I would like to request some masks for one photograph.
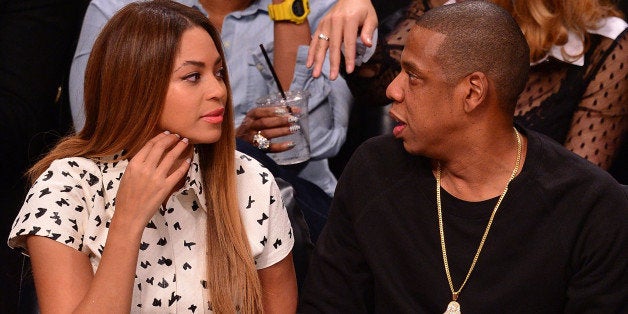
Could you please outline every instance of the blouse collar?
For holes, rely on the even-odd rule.
[[[557,45],[553,45],[547,55],[540,60],[529,64],[532,66],[539,64],[548,59],[550,56],[561,61],[574,64],[580,66],[584,66],[584,46],[583,39],[579,37],[576,33],[568,30],[568,39],[567,43],[561,46]],[[614,40],[628,27],[628,23],[622,19],[618,17],[611,16],[600,19],[600,27],[596,29],[587,29],[587,33],[600,35]],[[456,0],[449,0],[444,5],[456,3]],[[565,54],[562,53],[564,47]]]
[[[183,185],[174,195],[181,195],[185,197],[188,195],[196,195],[200,203],[200,207],[207,210],[207,204],[205,198],[202,175],[200,169],[199,154],[197,148],[195,147],[192,159]],[[125,152],[121,151],[120,153],[111,156],[99,157],[93,157],[100,165],[103,176],[111,177],[111,179],[121,177],[123,172],[125,171],[129,161],[125,156]]]
[[[187,173],[184,186],[177,192],[181,194],[186,195],[191,191],[195,193],[199,201],[202,208],[207,210],[206,198],[205,200],[203,181],[200,169],[199,155],[197,149],[198,148],[194,148],[193,158]]]
[[[548,53],[545,57],[538,61],[531,63],[531,65],[535,65],[547,60],[550,56],[561,61],[579,66],[583,66],[585,60],[584,53],[584,46],[583,39],[575,33],[571,31],[568,31],[568,39],[567,43],[561,46],[553,45]],[[616,39],[628,26],[628,24],[623,19],[616,17],[608,17],[601,19],[599,29],[588,29],[587,32],[591,34],[597,34],[612,39]],[[563,55],[563,49],[565,53]]]

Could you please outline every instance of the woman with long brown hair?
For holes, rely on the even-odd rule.
[[[233,116],[230,91],[219,34],[206,17],[197,10],[167,0],[130,4],[111,19],[98,38],[88,64],[85,83],[86,124],[82,131],[63,140],[29,172],[34,183],[14,224],[9,240],[10,246],[23,248],[31,257],[39,304],[43,312],[209,312],[294,312],[296,305],[296,281],[290,252],[293,244],[292,230],[272,175],[249,157],[235,151]]]

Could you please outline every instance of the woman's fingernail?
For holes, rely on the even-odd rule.
[[[183,138],[181,141],[187,144],[189,143],[189,142],[188,138]]]
[[[191,163],[191,158],[187,158],[186,161],[187,163]]]
[[[295,147],[295,143],[293,142],[288,142],[286,145],[287,148],[291,148]]]
[[[297,124],[293,125],[292,124],[289,128],[289,130],[291,133],[295,133],[299,131],[301,129],[299,125]]]
[[[287,111],[285,108],[279,107],[277,108],[276,108],[274,112],[276,114],[274,115],[280,116],[284,115],[288,112]]]
[[[182,137],[178,134],[174,134],[177,138],[181,138]]]
[[[171,132],[167,130],[163,132],[163,133],[167,135],[171,134]]]
[[[289,116],[288,118],[288,122],[291,123],[295,123],[299,121],[299,118],[295,116]]]

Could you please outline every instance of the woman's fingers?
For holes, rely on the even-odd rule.
[[[294,125],[299,121],[298,117],[290,113],[299,114],[298,109],[300,108],[293,108],[289,109],[283,105],[278,107],[262,107],[251,109],[235,133],[237,137],[245,138],[258,131],[279,128],[287,129]],[[284,131],[279,135],[273,132],[268,135],[274,137],[286,135]]]
[[[151,139],[137,152],[133,158],[135,160],[142,162],[144,162],[152,149],[155,143],[161,139],[170,135],[171,133],[168,131],[164,131]]]
[[[282,126],[280,127],[263,129],[259,131],[261,135],[265,137],[270,140],[276,138],[292,134],[298,132],[301,128],[299,124],[292,124],[294,125],[286,126]],[[255,134],[257,134],[257,132],[253,132],[251,133],[251,137]]]
[[[286,106],[270,106],[266,107],[257,107],[252,109],[248,111],[246,117],[250,119],[255,120],[263,118],[270,117],[284,116],[290,113],[292,109],[290,109]]]
[[[354,70],[355,62],[356,40],[359,34],[363,42],[368,46],[372,46],[371,38],[378,22],[375,10],[370,0],[353,0],[351,1],[338,1],[320,21],[311,41],[306,64],[309,67],[313,67],[312,76],[316,77],[320,76],[322,67],[325,59],[325,54],[329,49],[330,67],[330,79],[333,80],[338,77],[341,57],[341,50],[343,46],[345,50],[344,54],[347,72],[350,73]],[[319,39],[319,33],[328,37],[330,41]],[[363,30],[358,34],[360,27]]]
[[[164,155],[164,153],[172,147],[176,143],[180,140],[180,136],[172,134],[168,134],[165,136],[161,136],[154,142],[153,142],[151,147],[144,160],[144,162],[147,166],[156,168],[159,164]]]
[[[177,161],[183,160],[182,155],[188,147],[189,140],[187,138],[183,138],[176,143],[169,151],[164,152],[163,157],[157,166],[156,170],[159,174],[165,178],[171,177],[174,172],[173,167],[178,167]],[[175,183],[178,182],[179,177]]]

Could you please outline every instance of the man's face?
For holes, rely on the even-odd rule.
[[[402,140],[405,148],[409,153],[433,156],[433,152],[442,151],[445,138],[451,133],[456,120],[460,121],[459,111],[454,100],[455,86],[456,82],[449,82],[437,58],[440,46],[445,39],[445,35],[418,27],[415,27],[409,35],[401,60],[402,70],[388,87],[386,93],[388,98],[393,99],[393,104],[390,110],[390,115],[397,123],[393,130],[395,137]]]

